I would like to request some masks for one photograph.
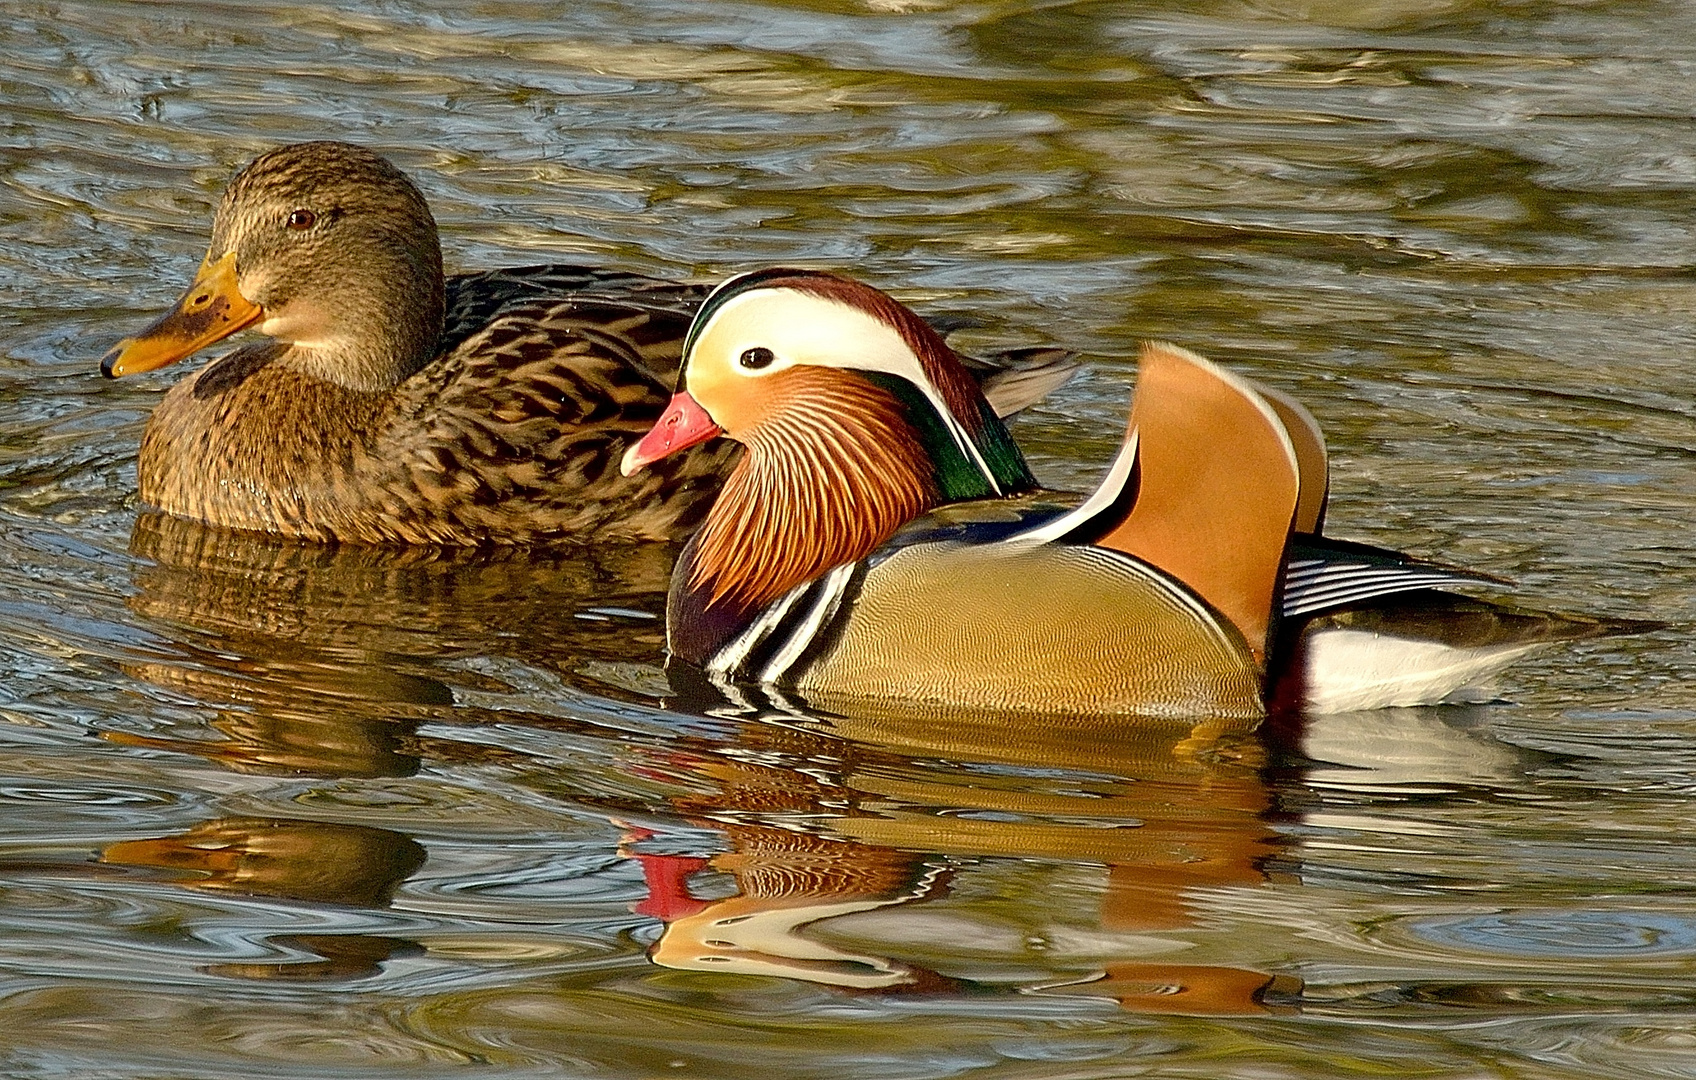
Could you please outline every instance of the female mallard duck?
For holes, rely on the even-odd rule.
[[[102,361],[103,373],[115,377],[167,365],[250,326],[273,340],[236,349],[172,388],[155,411],[144,434],[138,465],[141,499],[169,513],[221,526],[313,539],[379,543],[525,543],[559,539],[660,539],[676,537],[696,523],[734,457],[728,446],[705,448],[645,478],[624,479],[616,467],[621,454],[660,416],[674,382],[682,335],[705,288],[577,267],[534,267],[444,278],[435,222],[420,192],[401,171],[373,152],[332,141],[286,146],[254,160],[232,180],[217,210],[209,250],[197,276],[175,307],[141,334],[119,343]],[[1010,409],[1034,400],[1068,375],[1071,362],[1051,350],[1030,352],[987,389]]]
[[[1301,406],[1169,344],[1145,348],[1126,443],[1101,487],[1081,502],[1038,490],[1016,445],[941,338],[912,313],[875,289],[829,274],[777,269],[731,279],[703,303],[686,342],[680,387],[662,419],[623,459],[627,474],[723,432],[748,450],[675,566],[667,615],[671,653],[716,677],[801,694],[815,705],[840,698],[888,698],[999,710],[1257,718],[1275,688],[1288,693],[1291,664],[1310,708],[1337,710],[1439,701],[1541,643],[1642,627],[1506,609],[1433,590],[1491,579],[1319,536],[1327,496],[1327,459],[1318,426]]]

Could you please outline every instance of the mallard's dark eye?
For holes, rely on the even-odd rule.
[[[739,361],[744,368],[756,370],[769,366],[775,359],[775,355],[770,349],[763,347],[756,347],[745,350],[741,355]]]
[[[317,222],[317,216],[313,211],[303,208],[294,209],[289,215],[286,224],[289,229],[297,231],[305,231],[311,229]]]

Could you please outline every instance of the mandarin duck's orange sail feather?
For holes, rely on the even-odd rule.
[[[1258,659],[1264,659],[1280,575],[1300,493],[1300,467],[1281,417],[1254,388],[1192,355],[1160,343],[1143,348],[1129,432],[1136,442],[1138,480],[1134,504],[1125,519],[1094,542],[1137,557],[1185,583],[1237,627]]]

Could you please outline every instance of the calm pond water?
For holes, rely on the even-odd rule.
[[[1696,1074],[1696,538],[1696,414],[1690,379],[1696,280],[1696,7],[1673,0],[1186,0],[811,0],[346,1],[333,5],[8,1],[0,13],[0,1070],[15,1078],[860,1077],[1688,1077]],[[656,620],[668,550],[491,555],[318,549],[214,535],[147,515],[134,502],[134,454],[148,411],[182,369],[115,383],[97,376],[100,353],[173,299],[200,259],[214,199],[233,168],[276,143],[345,138],[389,153],[433,200],[455,269],[570,260],[702,280],[775,261],[847,268],[930,311],[976,311],[983,345],[1064,342],[1089,356],[1089,372],[1017,425],[1044,480],[1088,485],[1119,441],[1137,341],[1170,338],[1299,396],[1321,420],[1335,452],[1331,530],[1513,577],[1527,603],[1670,622],[1648,637],[1594,642],[1520,664],[1488,705],[1309,718],[1292,736],[1152,730],[1121,737],[871,718],[830,728],[691,714],[665,699]]]

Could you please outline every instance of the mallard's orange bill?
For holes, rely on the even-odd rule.
[[[151,370],[173,363],[258,321],[264,310],[244,298],[236,283],[235,256],[232,251],[215,261],[204,261],[193,283],[172,310],[137,335],[120,341],[101,361],[102,374],[113,378]]]
[[[238,844],[226,842],[215,846],[207,844],[205,836],[197,837],[202,843],[194,844],[180,836],[117,842],[108,846],[101,853],[101,862],[138,867],[153,867],[205,874],[228,874],[234,872],[247,852]]]
[[[651,430],[637,443],[628,449],[621,462],[621,471],[624,476],[631,476],[642,468],[675,452],[699,444],[724,433],[705,410],[685,391],[679,391],[673,397],[662,415]]]

